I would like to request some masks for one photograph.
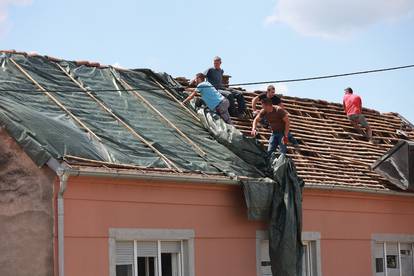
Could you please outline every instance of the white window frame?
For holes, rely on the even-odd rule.
[[[160,254],[160,241],[185,241],[187,246],[188,255],[187,263],[188,265],[184,267],[184,257],[180,261],[183,265],[184,269],[188,272],[186,275],[191,276],[195,276],[194,257],[194,241],[195,233],[193,229],[142,229],[120,228],[109,228],[109,275],[112,276],[116,276],[116,241],[134,241],[134,249],[135,247],[136,241],[158,241],[158,254]],[[181,245],[181,249],[183,252],[183,242]],[[158,266],[162,262],[158,261]]]
[[[318,232],[302,232],[302,241],[305,243],[314,242],[316,251],[316,266],[317,275],[315,276],[322,276],[321,257],[321,234]],[[261,266],[261,262],[262,258],[261,253],[261,244],[263,240],[268,240],[269,238],[268,231],[260,230],[256,232],[256,274],[257,276],[261,276],[262,275]]]
[[[412,250],[414,250],[414,239],[414,235],[396,234],[373,234],[371,241],[371,249],[372,275],[376,276],[376,262],[375,258],[376,252],[376,243],[384,243],[384,275],[387,276],[387,262],[386,255],[387,257],[386,244],[389,243],[398,243],[398,260],[400,275],[402,275],[401,257],[400,246],[401,243],[412,243]],[[414,251],[413,252],[413,265],[414,263]]]

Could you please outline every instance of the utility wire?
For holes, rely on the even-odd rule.
[[[382,72],[389,71],[398,70],[402,69],[413,68],[414,64],[410,65],[409,65],[394,67],[385,68],[370,70],[353,72],[349,73],[336,74],[312,77],[302,78],[292,79],[278,80],[270,81],[252,82],[236,84],[232,84],[231,86],[244,86],[253,85],[264,84],[281,83],[298,82],[315,80],[333,78],[343,77],[355,75],[360,75],[365,74]]]
[[[367,74],[398,70],[412,68],[414,67],[414,63],[410,65],[407,65],[395,67],[391,67],[378,69],[337,74],[317,76],[313,77],[290,79],[278,80],[251,82],[231,84],[227,85],[228,87],[241,86],[247,86],[265,84],[285,83],[298,82],[317,80],[323,79],[336,78],[357,75]],[[88,89],[88,91],[93,92],[109,92],[138,91],[159,91],[163,89],[159,88],[150,88],[146,87],[137,87],[133,89]],[[1,92],[33,92],[38,91],[35,89],[0,89]],[[84,93],[83,90],[73,89],[69,89],[71,88],[63,90],[47,90],[47,92],[64,92],[68,93],[79,92]],[[181,88],[180,87],[167,86],[164,88],[176,90]]]

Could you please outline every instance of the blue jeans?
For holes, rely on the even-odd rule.
[[[277,131],[273,132],[269,140],[269,143],[267,153],[269,157],[273,151],[274,152],[279,145],[279,150],[282,154],[286,154],[287,150],[287,146],[281,142],[284,136],[284,132],[275,132]],[[292,144],[297,145],[298,145],[298,142],[297,141],[289,131],[288,138],[288,139]]]

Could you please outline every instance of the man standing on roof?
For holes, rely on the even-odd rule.
[[[212,84],[222,95],[228,99],[230,104],[229,111],[232,116],[237,116],[241,117],[244,116],[246,109],[245,100],[243,95],[241,92],[234,90],[224,90],[225,88],[223,84],[223,77],[224,71],[221,67],[222,62],[220,57],[216,56],[213,62],[213,67],[207,69],[204,73],[206,77],[208,82]],[[236,109],[235,101],[237,99],[238,107]]]
[[[278,146],[281,154],[286,154],[287,150],[287,144],[290,140],[296,148],[299,145],[297,141],[290,132],[290,123],[289,119],[288,114],[284,109],[277,105],[274,106],[272,101],[269,97],[262,100],[262,109],[255,118],[253,122],[251,133],[252,136],[256,136],[257,132],[256,128],[258,123],[262,118],[266,118],[271,128],[272,133],[269,140],[268,150],[267,151],[269,157],[272,152],[274,152]]]
[[[362,113],[362,101],[360,96],[353,94],[353,89],[349,87],[344,90],[345,94],[343,100],[343,104],[344,110],[350,121],[355,129],[362,133],[361,126],[366,129],[366,135],[369,140],[372,140],[372,130],[367,121],[365,117]]]
[[[257,103],[258,101],[262,102],[265,98],[271,99],[272,103],[272,105],[277,105],[283,108],[283,106],[281,98],[276,95],[275,87],[273,85],[269,85],[267,88],[266,92],[262,93],[257,96],[253,98],[252,102],[252,106],[253,114],[255,117],[259,112],[259,110],[257,108]]]
[[[195,78],[196,88],[187,88],[192,93],[182,102],[185,103],[189,101],[194,98],[198,91],[201,95],[201,98],[211,111],[217,112],[224,121],[229,124],[233,124],[232,123],[228,109],[229,107],[229,101],[218,92],[213,85],[206,81],[203,73],[198,73]]]

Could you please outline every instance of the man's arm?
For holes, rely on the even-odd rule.
[[[257,110],[256,106],[259,99],[259,95],[255,97],[254,97],[252,101],[252,103],[253,115],[255,112],[256,114],[258,110]]]
[[[257,129],[257,124],[261,117],[262,113],[262,110],[260,113],[256,115],[255,119],[253,121],[251,133],[252,136],[256,136],[257,132],[256,127]]]
[[[284,137],[283,140],[284,144],[287,144],[288,140],[288,136],[290,129],[290,121],[287,113],[284,118],[283,119],[283,120],[285,123]]]
[[[197,93],[198,92],[194,89],[188,88],[187,91],[191,92],[189,96],[183,101],[184,104],[188,102],[189,101],[194,98]]]
[[[346,109],[345,100],[343,100],[343,107],[345,114],[347,113]]]
[[[358,101],[359,107],[362,113],[362,101],[361,97],[358,97]]]

